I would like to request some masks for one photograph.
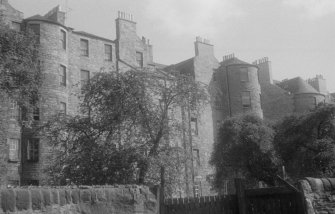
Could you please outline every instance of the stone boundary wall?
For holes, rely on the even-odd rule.
[[[307,209],[307,214],[331,214],[335,213],[335,178],[312,178],[308,177],[299,181],[299,188],[303,191],[305,199],[305,205]]]
[[[159,214],[159,188],[153,188],[151,189],[145,186],[98,186],[96,187],[27,187],[0,189],[0,214],[40,214],[44,213],[51,214],[59,214],[63,213],[70,214],[101,214],[105,213],[118,214],[128,214],[132,213],[141,214]]]

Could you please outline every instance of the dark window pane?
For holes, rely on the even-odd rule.
[[[139,67],[143,67],[143,53],[141,52],[136,52],[136,58],[137,64]]]
[[[66,67],[62,65],[60,65],[59,78],[60,76],[60,85],[62,86],[66,86]]]
[[[112,45],[107,45],[106,43],[105,48],[105,60],[108,61],[112,61]]]
[[[82,39],[80,41],[80,50],[81,56],[89,56],[89,45],[88,40]]]
[[[63,30],[61,30],[60,40],[62,48],[65,50],[66,50],[66,32]]]

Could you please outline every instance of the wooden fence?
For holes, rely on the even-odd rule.
[[[237,199],[236,195],[230,195],[228,196],[210,196],[195,198],[180,198],[168,199],[164,201],[164,207],[161,212],[161,214],[224,214],[238,214]]]
[[[251,214],[265,214],[269,213],[274,214],[304,214],[304,210],[303,201],[300,192],[296,192],[289,189],[285,187],[274,187],[276,188],[271,188],[255,189],[245,190],[246,201],[246,212],[244,213]]]

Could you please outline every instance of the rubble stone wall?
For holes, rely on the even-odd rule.
[[[144,186],[121,186],[117,187],[111,186],[91,187],[78,188],[68,187],[50,188],[46,187],[22,188],[16,188],[0,189],[0,214],[43,214],[41,213],[56,214],[64,213],[71,214],[82,214],[80,213],[91,214],[107,213],[128,214],[132,213],[141,214],[159,214],[158,188],[150,189]]]
[[[307,208],[307,214],[328,214],[335,213],[335,178],[311,178],[307,177],[299,182],[299,188],[303,191],[305,198],[305,205]]]

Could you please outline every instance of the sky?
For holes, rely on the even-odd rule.
[[[215,55],[220,62],[223,56],[233,53],[240,59],[251,63],[255,60],[267,56],[272,63],[273,78],[277,80],[289,79],[299,76],[305,79],[312,78],[319,74],[323,75],[327,82],[329,92],[335,92],[335,0],[201,0],[69,0],[9,0],[11,5],[24,13],[25,18],[38,14],[43,15],[59,4],[67,13],[66,25],[84,31],[115,40],[115,20],[118,10],[133,14],[134,19],[137,23],[137,30],[139,37],[144,36],[149,39],[154,49],[154,61],[163,64],[174,64],[194,56],[194,42],[197,35],[209,39],[214,46]]]

